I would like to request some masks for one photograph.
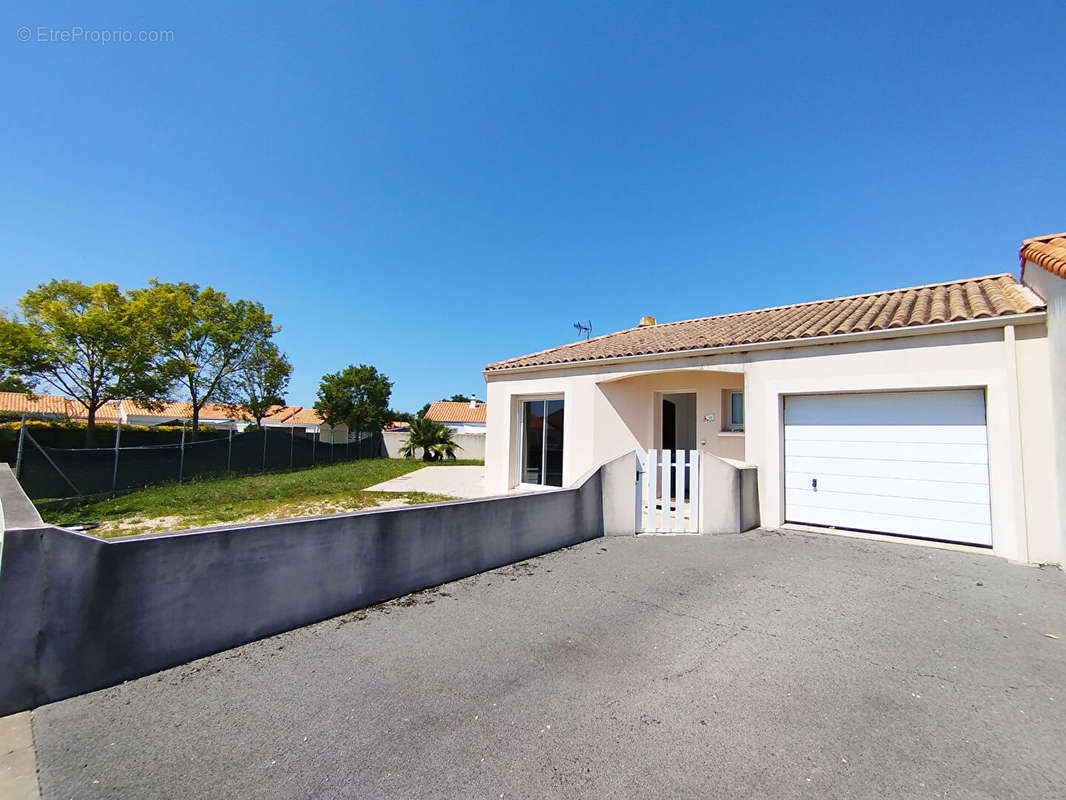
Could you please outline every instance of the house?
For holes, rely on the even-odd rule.
[[[0,412],[9,415],[25,414],[40,419],[68,419],[68,405],[73,402],[64,397],[37,394],[29,395],[23,392],[0,392]]]
[[[179,426],[192,423],[192,406],[190,402],[179,401],[167,402],[156,408],[143,406],[132,401],[124,399],[120,403],[122,416],[121,421],[125,424],[147,426]],[[245,412],[233,405],[208,403],[201,408],[198,421],[200,426],[226,430],[243,431],[251,421]]]
[[[477,401],[474,397],[466,402],[438,401],[431,404],[425,415],[426,418],[441,423],[456,433],[484,434],[486,429],[486,403]]]
[[[273,408],[263,420],[263,428],[282,428],[289,430],[298,435],[313,436],[323,443],[346,443],[349,438],[349,432],[347,426],[340,424],[331,428],[321,418],[313,408],[286,405]]]
[[[17,392],[0,392],[0,412],[9,415],[25,414],[29,417],[48,420],[71,420],[81,422],[87,421],[87,410],[80,401],[61,396],[37,394],[29,395]],[[105,424],[114,424],[122,420],[122,412],[119,403],[108,402],[98,408],[95,417],[95,422]]]
[[[1066,235],[1029,239],[1022,245],[1022,280],[1003,274],[661,324],[648,317],[633,328],[491,364],[485,368],[489,412],[486,447],[486,488],[493,493],[548,486],[568,486],[597,466],[635,449],[647,463],[650,450],[700,451],[708,464],[752,465],[757,479],[757,512],[763,526],[804,525],[959,543],[1023,562],[1060,563],[1066,550],[1062,511],[1066,478]]]

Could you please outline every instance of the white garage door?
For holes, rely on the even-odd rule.
[[[786,519],[791,522],[838,527],[987,546],[992,546],[988,478],[988,456],[984,393],[980,390],[960,390],[802,396],[785,398],[785,439]]]

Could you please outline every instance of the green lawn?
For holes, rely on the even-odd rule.
[[[93,533],[105,537],[174,530],[245,520],[285,518],[348,511],[374,507],[386,502],[421,503],[451,499],[443,496],[414,492],[367,492],[366,487],[409,473],[427,465],[419,460],[371,459],[287,473],[212,479],[146,489],[111,499],[62,510],[44,510],[42,515],[46,522],[62,525],[80,521],[92,521],[102,523]],[[434,462],[433,466],[448,465],[481,465],[481,461],[460,460],[448,462]]]

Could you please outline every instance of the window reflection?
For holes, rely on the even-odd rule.
[[[563,480],[564,400],[537,400],[523,402],[522,483],[562,487]]]

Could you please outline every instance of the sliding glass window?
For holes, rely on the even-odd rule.
[[[521,483],[562,487],[564,420],[564,403],[562,399],[525,401],[522,405],[522,444]]]

